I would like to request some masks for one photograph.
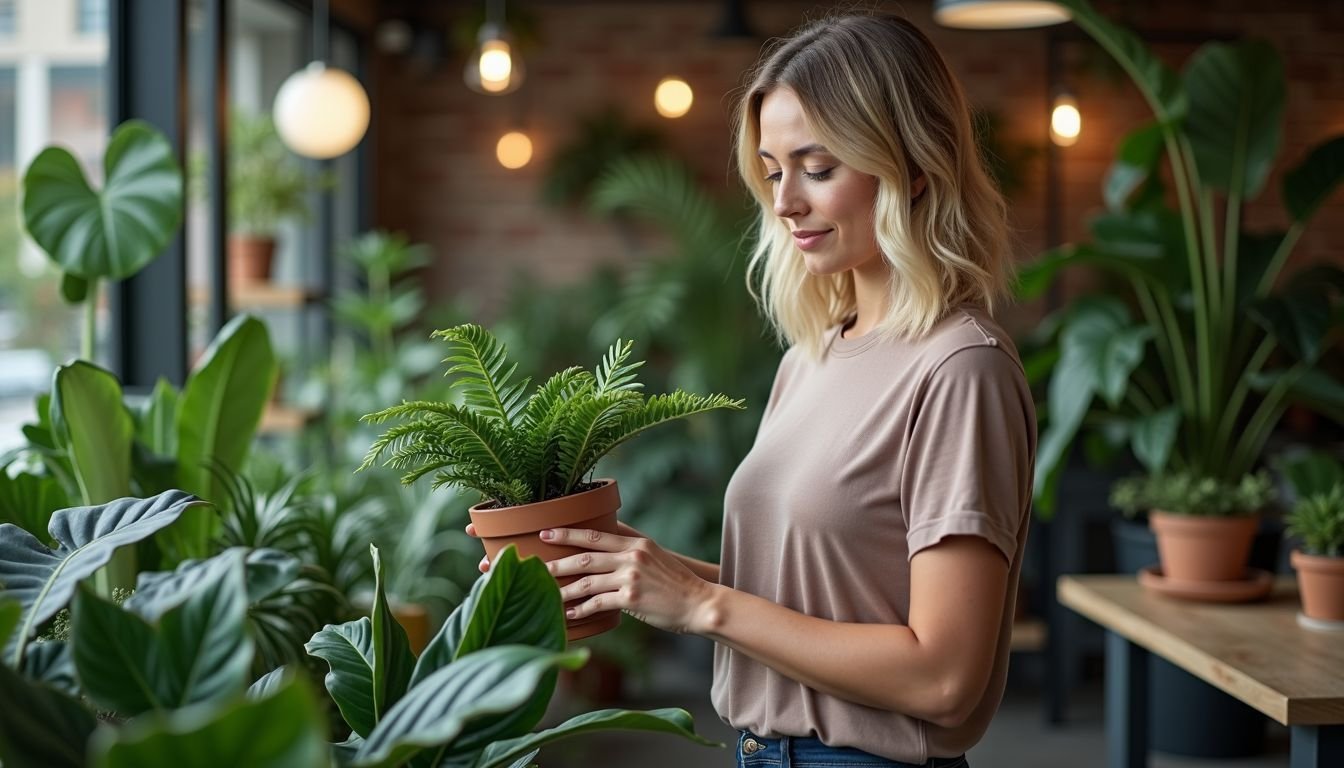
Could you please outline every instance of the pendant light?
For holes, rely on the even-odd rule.
[[[367,132],[370,116],[370,104],[367,94],[357,79],[344,70],[326,65],[329,20],[327,0],[314,0],[314,60],[285,80],[277,93],[273,108],[274,123],[281,138],[295,154],[316,159],[329,159],[345,154],[355,147]]]
[[[469,88],[479,93],[491,95],[501,95],[515,91],[521,86],[525,75],[521,60],[516,55],[516,45],[504,22],[504,0],[486,0],[486,18],[477,35],[477,44],[468,59],[464,72],[464,79]]]
[[[970,29],[1010,29],[1048,26],[1069,21],[1072,17],[1065,8],[1048,0],[934,0],[934,20],[942,26]]]
[[[1081,132],[1082,118],[1075,99],[1069,93],[1060,93],[1055,97],[1050,118],[1050,133],[1051,139],[1057,146],[1066,147],[1074,145],[1077,141]]]

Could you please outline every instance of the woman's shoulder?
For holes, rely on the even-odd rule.
[[[1012,338],[988,312],[978,305],[964,304],[953,307],[941,321],[915,345],[921,366],[931,376],[953,372],[960,374],[979,369],[1001,373],[1024,375],[1021,361]]]

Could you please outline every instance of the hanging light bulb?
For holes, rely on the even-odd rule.
[[[503,135],[497,142],[496,150],[497,160],[503,167],[513,170],[519,169],[525,166],[530,162],[533,151],[532,143],[527,134],[520,131],[512,131]]]
[[[1051,0],[935,0],[934,20],[942,26],[969,29],[1009,29],[1041,27],[1065,22],[1071,20],[1071,13]]]
[[[667,118],[679,118],[688,112],[693,102],[693,92],[689,84],[681,78],[670,76],[662,79],[655,90],[655,107],[660,115]]]
[[[469,87],[480,93],[495,95],[509,93],[521,86],[524,78],[524,71],[521,60],[515,56],[513,40],[503,22],[504,16],[503,0],[487,0],[487,18],[478,32],[476,48],[468,59],[464,72],[464,80]]]
[[[1067,94],[1061,94],[1055,99],[1050,118],[1050,135],[1052,140],[1056,145],[1064,147],[1072,146],[1076,143],[1081,131],[1081,114],[1073,97]]]
[[[367,132],[370,116],[370,104],[367,94],[356,78],[342,69],[325,64],[328,21],[326,0],[317,0],[314,9],[314,61],[285,80],[277,93],[273,108],[274,123],[282,140],[295,154],[316,159],[328,159],[342,155],[354,148]]]

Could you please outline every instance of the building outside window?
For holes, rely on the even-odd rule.
[[[9,39],[15,37],[17,30],[17,0],[0,0],[0,39]]]
[[[81,35],[106,34],[108,13],[108,0],[77,0],[76,27],[77,33]]]

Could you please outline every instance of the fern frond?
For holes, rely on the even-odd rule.
[[[392,418],[402,418],[413,415],[426,414],[450,415],[456,407],[447,403],[432,401],[403,401],[402,403],[361,417],[361,421],[374,425],[380,424]]]
[[[514,418],[523,406],[525,390],[530,383],[529,378],[515,384],[509,382],[518,367],[516,363],[509,365],[506,347],[480,325],[465,324],[448,329],[436,331],[432,336],[447,340],[452,350],[444,362],[453,364],[446,375],[463,374],[451,386],[462,391],[467,404],[511,428]]]
[[[601,396],[611,392],[642,389],[643,385],[635,380],[635,371],[644,365],[643,361],[632,364],[625,364],[633,348],[633,340],[623,343],[619,339],[608,350],[603,359],[601,367],[596,370],[597,394]]]
[[[561,427],[558,451],[559,456],[558,473],[563,479],[562,494],[568,494],[587,471],[597,457],[592,456],[594,447],[607,442],[613,432],[617,430],[624,416],[639,411],[644,398],[640,393],[626,390],[609,393],[575,401]]]
[[[623,415],[619,423],[611,433],[612,442],[604,448],[605,453],[651,427],[688,416],[717,409],[745,410],[745,400],[735,400],[720,394],[705,396],[694,395],[678,390],[671,393],[652,396],[645,401],[641,409]],[[599,455],[593,458],[593,464],[598,459]]]
[[[361,471],[373,465],[388,450],[398,451],[414,436],[426,434],[436,435],[440,434],[439,426],[441,422],[425,418],[393,426],[386,431],[370,446],[363,461],[356,471]]]

